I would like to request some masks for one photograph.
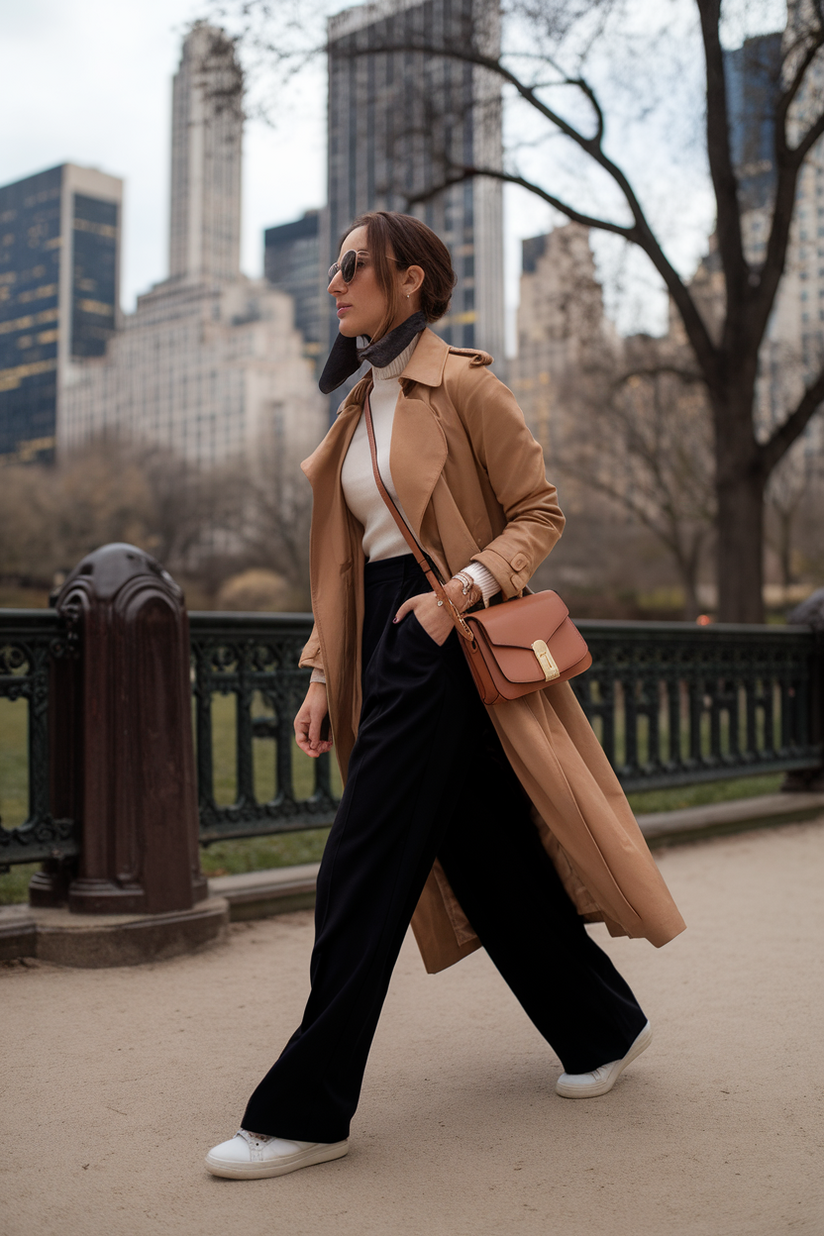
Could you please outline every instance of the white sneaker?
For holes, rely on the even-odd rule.
[[[334,1143],[321,1143],[286,1140],[272,1136],[255,1134],[241,1128],[233,1138],[214,1147],[206,1156],[205,1163],[207,1170],[214,1175],[234,1179],[254,1179],[284,1175],[304,1167],[344,1157],[348,1151],[348,1139]]]
[[[645,1026],[622,1059],[603,1065],[590,1072],[582,1074],[571,1074],[563,1073],[556,1082],[556,1093],[566,1098],[583,1098],[600,1096],[610,1091],[623,1070],[648,1047],[652,1039],[652,1027],[648,1021]]]

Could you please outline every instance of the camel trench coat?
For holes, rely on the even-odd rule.
[[[543,452],[530,433],[513,395],[487,368],[492,359],[484,352],[453,349],[426,329],[402,374],[390,448],[390,470],[400,501],[414,533],[446,579],[473,560],[483,563],[495,577],[505,598],[520,595],[534,571],[560,537],[564,522],[553,487],[546,479]],[[507,756],[532,803],[534,822],[572,900],[587,920],[604,920],[612,934],[643,936],[659,947],[683,930],[684,923],[655,864],[614,773],[567,682],[487,709]],[[361,636],[363,616],[363,530],[344,503],[340,472],[372,381],[368,375],[348,394],[328,435],[302,467],[314,490],[310,556],[314,628],[299,663],[324,670],[336,753],[344,779],[358,725],[361,703]],[[427,969],[436,973],[480,946],[441,869],[436,862],[411,923]]]

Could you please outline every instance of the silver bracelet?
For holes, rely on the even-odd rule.
[[[479,586],[474,578],[466,572],[460,571],[452,577],[461,582],[463,596],[466,597],[474,588]]]

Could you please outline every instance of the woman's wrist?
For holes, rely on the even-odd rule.
[[[444,587],[444,591],[459,613],[464,613],[482,600],[482,593],[480,587],[471,576],[460,571],[456,576],[452,577]]]

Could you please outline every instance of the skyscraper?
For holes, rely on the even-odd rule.
[[[824,139],[817,140],[799,174],[785,268],[762,348],[757,416],[764,431],[782,419],[803,394],[804,382],[819,370],[824,356]],[[732,153],[739,182],[744,244],[747,259],[757,268],[764,258],[772,224],[776,179],[775,129],[777,101],[786,84],[786,59],[791,59],[797,24],[806,20],[802,5],[789,5],[787,30],[750,38],[739,48],[725,52],[725,69],[730,105]],[[790,141],[797,141],[819,110],[824,86],[824,67],[817,60],[812,63],[790,118]],[[820,413],[810,423],[795,454],[820,455],[824,442],[824,421]]]
[[[752,210],[768,205],[774,193],[776,179],[774,161],[775,112],[782,85],[782,35],[777,32],[748,38],[739,48],[727,50],[724,55],[725,76],[728,98],[732,155],[739,179],[739,191],[745,210]]]
[[[68,390],[59,446],[70,450],[101,435],[156,446],[198,469],[208,469],[231,459],[247,459],[249,467],[280,466],[308,454],[324,432],[324,408],[294,322],[292,298],[263,281],[246,278],[239,270],[242,132],[242,81],[231,41],[218,29],[198,23],[184,41],[180,67],[174,81],[169,277],[139,297],[136,309],[110,343],[105,357],[85,362]]]
[[[574,396],[580,387],[617,358],[619,343],[614,327],[605,316],[602,289],[597,278],[588,229],[576,223],[567,223],[547,234],[522,240],[522,270],[517,325],[518,353],[510,362],[509,380],[529,426],[545,452],[548,466],[556,468],[556,458],[566,443],[579,415]]]
[[[173,84],[171,198],[169,278],[185,277],[193,280],[230,279],[238,274],[240,253],[242,126],[242,77],[231,40],[220,30],[199,22],[184,41],[181,62]]]
[[[500,182],[483,178],[468,179],[428,196],[452,166],[470,164],[500,167],[502,158],[499,85],[489,74],[466,62],[403,48],[416,40],[464,45],[472,37],[494,55],[499,48],[498,5],[492,0],[381,0],[344,11],[329,22],[328,207],[321,254],[333,259],[340,236],[356,214],[373,209],[403,210],[417,215],[440,235],[450,249],[458,280],[449,314],[435,328],[449,344],[485,348],[502,364],[504,357],[502,198]],[[330,315],[332,339],[337,324]]]
[[[325,340],[326,315],[321,310],[321,274],[319,216],[318,210],[308,210],[300,220],[266,229],[264,233],[264,275],[272,285],[287,293],[293,298],[295,325],[303,336],[305,353],[317,365]]]
[[[122,181],[95,170],[64,164],[0,188],[0,458],[18,462],[53,459],[64,394],[73,361],[102,355],[116,326],[118,312]]]

